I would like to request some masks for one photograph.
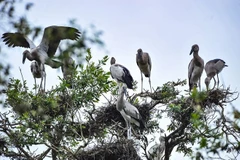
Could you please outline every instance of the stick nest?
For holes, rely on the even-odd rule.
[[[141,159],[138,155],[134,147],[134,144],[132,140],[127,140],[123,139],[113,143],[109,143],[101,146],[97,146],[92,149],[93,150],[83,151],[79,152],[75,157],[76,158],[79,160],[141,160]]]

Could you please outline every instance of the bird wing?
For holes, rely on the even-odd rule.
[[[192,74],[194,68],[193,59],[192,59],[189,64],[188,67],[188,78],[190,84],[190,81]]]
[[[81,33],[75,28],[62,26],[50,26],[46,28],[45,28],[42,40],[40,44],[40,47],[47,52],[47,53],[49,57],[53,57],[56,51],[61,40],[68,39],[72,40],[76,40],[79,39]]]
[[[20,33],[16,32],[17,33],[4,33],[2,36],[2,38],[5,43],[8,47],[17,47],[15,46],[21,47],[28,48],[32,49],[37,47],[35,45],[29,38],[24,35]]]
[[[133,118],[138,120],[142,119],[142,118],[137,108],[131,104],[126,100],[124,100],[125,102],[124,101],[125,105],[124,108],[123,108],[127,115],[131,116]]]
[[[148,62],[150,71],[151,71],[152,65],[151,58],[148,53],[145,53],[149,56],[147,56],[148,58]]]

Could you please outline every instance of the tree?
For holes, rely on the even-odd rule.
[[[147,127],[142,131],[133,126],[134,132],[134,140],[126,140],[125,123],[120,113],[116,110],[115,103],[115,99],[117,92],[117,85],[111,78],[109,72],[104,70],[103,67],[108,61],[108,56],[105,56],[97,62],[93,62],[91,52],[89,46],[97,44],[104,45],[100,38],[101,32],[96,30],[94,37],[89,37],[86,32],[77,25],[75,21],[71,21],[70,25],[75,26],[81,30],[82,34],[81,40],[73,43],[66,43],[61,45],[59,58],[63,60],[65,55],[76,56],[81,56],[86,54],[84,65],[81,60],[73,70],[72,83],[73,89],[68,89],[69,85],[67,81],[60,79],[60,83],[49,91],[45,93],[40,93],[36,95],[27,85],[27,80],[9,79],[5,78],[2,84],[5,90],[6,99],[3,107],[9,108],[8,112],[0,113],[0,153],[12,159],[43,159],[47,157],[51,159],[78,159],[82,160],[101,159],[121,159],[125,160],[138,159],[150,159],[147,156],[147,147],[151,141],[148,136],[154,134],[160,130],[159,122],[165,113],[170,120],[165,137],[165,146],[164,159],[169,160],[174,148],[183,153],[188,157],[195,159],[213,159],[213,157],[219,157],[223,159],[236,158],[238,154],[240,144],[239,133],[240,129],[239,122],[240,113],[237,109],[233,107],[233,111],[229,116],[225,111],[228,104],[238,98],[237,92],[232,92],[230,88],[199,92],[195,89],[186,96],[180,88],[186,84],[186,80],[170,81],[158,87],[151,93],[146,91],[142,93],[136,93],[130,96],[128,100],[137,107],[145,122]],[[42,28],[30,26],[25,17],[24,25],[21,25],[21,21],[12,26],[11,20],[14,19],[14,10],[16,1],[9,2],[5,1],[1,1],[2,11],[11,26],[19,31],[30,35],[34,38],[41,32]],[[0,70],[0,75],[4,75],[7,70],[3,66]],[[99,104],[101,97],[105,97],[104,104]],[[194,150],[192,146],[197,144],[198,149]],[[42,151],[35,149],[35,146],[42,148]],[[32,4],[26,4],[26,6],[32,6]]]

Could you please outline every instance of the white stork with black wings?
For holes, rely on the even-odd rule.
[[[111,62],[111,65],[110,70],[112,78],[116,80],[118,83],[121,82],[126,84],[129,89],[133,89],[133,79],[128,69],[122,65],[114,63],[116,62],[116,59],[113,57],[112,56],[110,64]]]
[[[52,60],[53,55],[54,56],[57,49],[59,45],[60,41],[66,39],[75,40],[79,39],[81,33],[75,28],[62,26],[50,26],[46,28],[45,28],[43,36],[40,44],[37,47],[28,37],[21,33],[4,33],[2,37],[3,40],[8,47],[19,47],[30,48],[30,51],[26,49],[23,53],[23,56],[22,63],[24,63],[26,58],[31,61],[36,60],[39,64],[39,66],[46,64],[52,67],[53,68],[57,68],[61,66],[61,62],[59,62]]]

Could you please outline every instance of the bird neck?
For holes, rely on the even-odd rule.
[[[195,51],[193,54],[194,59],[195,58],[198,58],[199,56],[198,51]]]
[[[138,52],[137,56],[138,62],[142,63],[143,61],[142,52]]]
[[[28,52],[27,51],[26,56],[29,61],[33,61],[34,59],[34,58],[30,52]]]
[[[118,99],[117,104],[118,102],[117,106],[117,110],[119,110],[119,111],[123,109],[124,97],[124,93],[120,92],[119,96],[118,94]]]

